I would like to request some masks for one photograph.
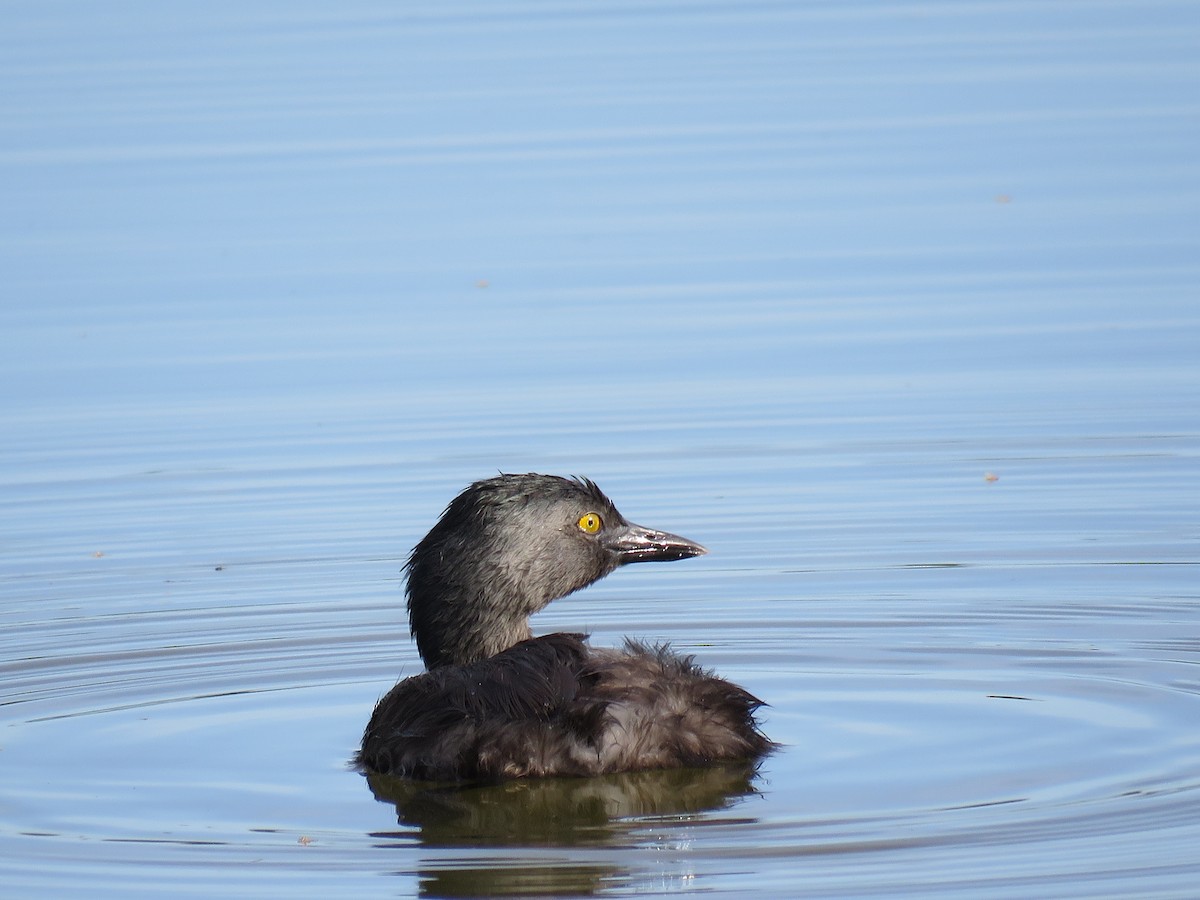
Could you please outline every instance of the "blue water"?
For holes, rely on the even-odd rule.
[[[51,3],[10,10],[0,40],[0,273],[0,878],[5,896],[639,894],[1192,898],[1200,881],[1200,235],[1200,16],[1193,3],[1088,3],[537,5]],[[721,770],[430,792],[393,785],[380,795],[347,765],[374,702],[399,677],[421,670],[402,611],[402,560],[458,489],[498,470],[590,475],[633,520],[688,535],[712,549],[703,559],[625,570],[539,614],[534,630],[589,630],[600,646],[629,635],[671,643],[767,700],[766,731],[784,746],[755,776]]]

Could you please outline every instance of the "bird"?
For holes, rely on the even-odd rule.
[[[689,539],[629,522],[591,479],[531,473],[503,474],[470,484],[450,502],[438,521],[412,551],[405,566],[409,625],[427,671],[403,679],[379,700],[366,727],[354,762],[364,773],[430,781],[498,781],[511,778],[581,776],[759,760],[776,747],[761,730],[757,714],[764,703],[748,691],[699,667],[692,657],[627,638],[622,648],[593,648],[580,633],[553,633],[534,638],[528,620],[533,613],[630,563],[684,560],[708,551]]]

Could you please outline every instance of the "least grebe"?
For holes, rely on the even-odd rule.
[[[534,474],[505,475],[473,483],[452,501],[430,533],[415,546],[406,566],[410,629],[429,671],[403,680],[380,700],[366,729],[357,761],[366,771],[429,780],[459,780],[558,775],[584,775],[757,759],[773,746],[760,730],[754,714],[763,703],[739,686],[716,677],[663,646],[651,647],[627,639],[624,649],[590,648],[583,634],[558,633],[532,638],[528,618],[552,601],[580,589],[627,563],[678,560],[705,554],[707,549],[685,538],[629,523],[592,481]]]

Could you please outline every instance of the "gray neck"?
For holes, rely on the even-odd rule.
[[[528,617],[512,611],[502,611],[482,598],[464,602],[443,596],[429,604],[416,593],[410,592],[409,604],[411,631],[428,670],[447,665],[461,665],[488,658],[532,636]]]

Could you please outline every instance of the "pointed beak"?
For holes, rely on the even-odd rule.
[[[624,527],[614,533],[605,542],[605,547],[614,554],[618,565],[648,561],[673,561],[703,555],[709,551],[699,544],[677,535],[647,528],[628,522]]]

